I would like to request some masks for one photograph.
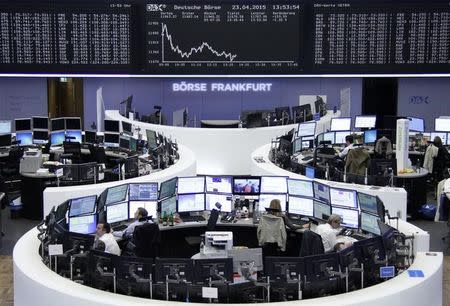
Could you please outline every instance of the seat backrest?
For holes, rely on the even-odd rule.
[[[143,224],[135,227],[133,234],[133,242],[135,246],[135,255],[139,257],[143,257],[152,258],[157,257],[159,252],[159,247],[161,240],[158,224],[147,222]]]
[[[369,153],[364,150],[365,149],[358,148],[357,149],[353,149],[349,151],[346,159],[345,169],[346,168],[347,173],[361,175],[365,175],[365,172],[368,167],[370,162],[370,158]]]
[[[67,154],[81,155],[81,144],[78,142],[72,142],[64,141],[63,143],[64,153]]]
[[[300,257],[312,255],[323,254],[324,252],[324,248],[321,236],[318,234],[310,230],[306,230],[303,234],[301,245],[300,253],[299,255]]]

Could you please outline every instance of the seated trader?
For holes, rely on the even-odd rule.
[[[121,254],[121,250],[118,244],[115,239],[111,233],[111,227],[109,223],[99,223],[98,225],[97,223],[96,234],[96,241],[99,240],[103,242],[105,246],[103,250],[107,253],[110,253],[115,255],[119,255]],[[94,243],[94,249],[100,248],[99,243]]]
[[[341,217],[335,214],[331,214],[328,219],[327,223],[318,225],[314,231],[322,237],[322,242],[324,246],[324,251],[327,252],[338,251],[350,246],[352,245],[349,243],[337,242],[337,230],[340,226],[341,222]]]
[[[148,222],[147,217],[148,217],[148,213],[146,209],[142,207],[139,207],[134,214],[134,221],[130,224],[128,226],[124,231],[118,231],[113,233],[113,235],[117,237],[121,237],[125,239],[127,239],[132,238],[135,227],[143,224],[146,222]]]
[[[341,159],[345,159],[349,151],[350,150],[354,148],[353,145],[353,136],[351,135],[347,135],[345,138],[346,142],[345,147],[338,155]]]

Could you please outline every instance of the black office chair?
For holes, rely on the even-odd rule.
[[[323,254],[324,252],[324,248],[322,240],[322,237],[318,234],[310,230],[306,230],[303,234],[301,245],[300,253],[299,256],[301,257],[313,255]]]
[[[134,230],[133,235],[132,242],[135,246],[134,252],[137,257],[154,258],[159,255],[159,249],[161,242],[161,237],[158,224],[154,223],[144,223],[143,225],[137,226]]]
[[[10,151],[8,156],[4,162],[0,163],[0,174],[5,177],[7,178],[16,175],[18,175],[20,170],[20,161],[23,155],[23,150],[22,148],[17,146],[18,147],[12,147]]]
[[[81,157],[81,144],[78,142],[72,142],[64,141],[63,144],[64,151],[64,155],[70,155],[72,162],[72,163],[77,164],[75,163],[80,163]]]
[[[214,231],[217,223],[218,218],[220,213],[219,210],[213,209],[210,214],[207,225],[207,230],[205,231]]]

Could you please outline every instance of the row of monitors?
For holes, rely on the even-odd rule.
[[[450,133],[442,132],[435,132],[437,131],[429,133],[424,133],[422,134],[422,138],[426,141],[434,141],[434,138],[437,136],[441,138],[443,146],[444,145],[450,145]]]
[[[50,119],[50,126],[49,123],[49,117],[34,117],[30,118],[23,118],[15,119],[15,131],[28,131],[36,129],[43,130],[49,130],[49,125],[52,131],[66,130],[81,130],[81,117],[68,117],[56,118]],[[0,134],[7,133],[11,133],[11,121],[7,120],[0,122]]]
[[[113,120],[105,119],[104,122],[104,131],[106,132],[115,133],[119,133],[121,132],[125,134],[132,135],[133,135],[133,131],[132,124],[128,122],[124,121]],[[120,124],[122,127],[122,132],[120,129]]]

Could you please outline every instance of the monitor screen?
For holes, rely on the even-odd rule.
[[[160,206],[161,215],[165,215],[164,214],[165,211],[166,215],[170,215],[171,212],[176,212],[177,210],[177,205],[176,196],[171,196],[173,197],[164,198],[166,199],[162,200],[161,199]]]
[[[206,192],[223,193],[231,194],[232,190],[232,177],[220,176],[207,176],[205,177],[206,183]]]
[[[106,221],[111,224],[112,223],[120,222],[121,221],[128,220],[129,210],[128,205],[129,207],[128,202],[124,202],[112,205],[106,207]]]
[[[313,214],[314,218],[321,220],[327,221],[329,217],[331,214],[331,206],[328,204],[327,203],[315,200],[313,202]]]
[[[94,131],[85,131],[85,142],[91,144],[95,144],[97,141],[97,133]]]
[[[195,264],[194,269],[194,282],[198,284],[208,284],[212,277],[213,279],[219,277],[228,282],[233,282],[233,258],[201,258],[194,261]]]
[[[203,193],[198,193],[196,194],[182,194],[178,195],[178,212],[182,213],[183,212],[190,212],[201,211],[205,210],[205,194]]]
[[[3,134],[11,134],[12,130],[11,125],[11,120],[0,120],[0,135]]]
[[[176,194],[176,192],[177,178],[172,178],[172,179],[165,181],[161,183],[160,188],[159,199],[163,199],[167,197],[170,197]]]
[[[288,191],[289,195],[308,197],[314,197],[313,185],[313,181],[305,180],[294,179],[288,178],[287,182],[288,186]]]
[[[50,135],[50,142],[52,146],[57,146],[62,145],[65,140],[65,131],[63,130],[61,131],[51,132]]]
[[[351,131],[341,131],[339,132],[335,132],[335,140],[334,144],[345,144],[346,142],[345,137],[351,134]]]
[[[153,182],[151,183],[135,183],[129,184],[129,200],[132,201],[156,201],[158,198],[158,184],[157,182]]]
[[[342,220],[341,225],[341,226],[349,228],[353,228],[355,229],[359,228],[359,211],[355,209],[352,209],[340,207],[336,207],[332,206],[332,214],[336,214],[340,216]]]
[[[302,139],[303,138],[299,137],[295,139],[294,140],[292,144],[293,144],[293,151],[292,153],[294,154],[298,152],[302,151]]]
[[[48,131],[42,131],[34,130],[33,133],[33,143],[36,144],[44,144],[48,142]]]
[[[136,152],[137,150],[137,139],[136,139],[132,137],[130,137],[129,142],[129,150],[132,152]]]
[[[65,139],[66,137],[67,141],[74,142],[82,143],[82,131],[80,130],[66,130]]]
[[[255,194],[259,194],[260,190],[260,178],[258,177],[249,177],[245,178],[235,177],[233,180],[233,193],[235,194],[250,195]]]
[[[342,189],[330,187],[330,201],[331,205],[343,206],[351,208],[358,208],[357,201],[356,191],[354,190]]]
[[[309,198],[297,197],[289,195],[289,200],[288,211],[290,214],[294,214],[311,217],[314,215],[313,203],[313,199]]]
[[[48,130],[49,126],[48,117],[32,117],[32,118],[33,129],[43,129]]]
[[[65,128],[69,130],[81,130],[81,119],[78,117],[67,117],[69,118],[65,118]]]
[[[364,132],[364,143],[367,144],[372,144],[376,142],[377,138],[377,130],[368,130]]]
[[[361,214],[361,223],[360,225],[362,230],[369,233],[376,235],[380,235],[381,234],[380,229],[378,222],[380,219],[377,215],[373,215],[362,211]]]
[[[232,208],[232,195],[230,194],[215,194],[207,193],[206,195],[206,199],[205,210],[208,210],[217,209],[215,205],[216,203],[220,203],[221,205],[221,211],[226,212],[231,212]]]
[[[335,141],[335,132],[327,132],[323,134],[323,141],[327,141],[328,143],[328,141],[333,144]]]
[[[435,118],[435,131],[440,132],[450,132],[450,118]]]
[[[264,266],[265,274],[270,277],[271,280],[281,281],[285,281],[293,279],[297,279],[301,280],[304,276],[304,269],[305,271],[304,263],[304,259],[301,257],[278,257],[266,256],[265,259]]]
[[[157,135],[155,131],[150,130],[146,130],[146,135],[149,149],[156,149],[154,148],[158,147],[157,140]]]
[[[315,135],[316,123],[317,122],[302,122],[304,123],[299,123],[298,127],[297,134],[299,137]]]
[[[282,211],[286,211],[286,194],[260,194],[259,199],[259,211],[263,211],[262,212],[266,211],[265,208],[269,208],[270,206],[270,202],[275,199],[279,199],[281,204],[281,207]]]
[[[70,200],[70,204],[69,217],[70,217],[87,214],[91,214],[95,212],[95,208],[97,196],[93,195],[94,196],[89,196],[78,198],[72,199]]]
[[[119,147],[119,138],[120,138],[119,134],[109,133],[104,133],[104,145],[108,147]]]
[[[205,177],[203,176],[198,176],[196,177],[179,177],[178,180],[178,187],[177,192],[178,194],[195,193],[203,193],[205,190]]]
[[[115,120],[104,120],[104,131],[107,132],[111,132],[118,133],[120,132],[119,125],[119,121]]]
[[[124,121],[120,122],[122,123],[122,132],[127,134],[129,135],[133,135],[132,126],[132,124]]]
[[[113,187],[108,188],[107,190],[107,194],[106,198],[105,205],[109,205],[115,203],[125,201],[126,199],[128,188],[128,184],[123,184],[125,185],[120,185]]]
[[[360,210],[363,211],[375,214],[378,214],[378,210],[377,197],[375,196],[359,192],[358,191],[357,197],[358,195],[358,199]]]
[[[260,192],[263,193],[287,193],[287,177],[269,176],[262,176],[261,179]]]
[[[130,144],[130,142],[129,137],[120,136],[119,141],[119,147],[125,150],[129,150]]]
[[[409,130],[412,131],[419,132],[423,132],[425,131],[424,124],[424,120],[423,118],[411,117],[407,117],[409,120]]]
[[[351,130],[351,118],[332,118],[331,121],[331,126],[330,131],[344,131]]]
[[[7,147],[11,146],[12,142],[12,135],[10,134],[3,134],[5,135],[0,135],[0,147]]]
[[[137,211],[137,209],[141,207],[146,209],[148,213],[148,217],[152,216],[153,220],[157,218],[157,208],[158,204],[157,201],[134,201],[130,200],[129,203],[129,219],[133,219],[136,211]],[[176,213],[176,210],[173,210],[172,213]]]
[[[376,116],[356,116],[355,118],[355,122],[354,127],[357,128],[366,128],[368,129],[375,128],[376,124]]]
[[[97,214],[93,214],[91,215],[72,217],[69,218],[69,231],[72,232],[84,234],[91,234],[96,232],[97,220]]]
[[[315,198],[320,200],[325,201],[328,203],[330,202],[330,190],[329,186],[323,184],[318,182],[314,182],[313,184],[314,190],[314,196]]]
[[[31,119],[29,118],[23,118],[19,119],[15,119],[15,130],[18,131],[27,131],[31,130]]]
[[[55,119],[51,119],[51,130],[54,131],[64,130],[65,128],[65,119],[63,118],[53,118]]]
[[[20,146],[25,146],[34,144],[33,143],[33,133],[31,132],[16,132],[16,140],[19,141],[20,141]]]
[[[447,139],[447,133],[443,132],[434,132],[430,133],[430,140],[433,141],[436,136],[440,137],[443,144],[446,144],[448,140]]]

